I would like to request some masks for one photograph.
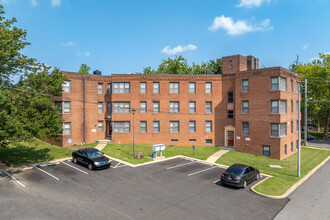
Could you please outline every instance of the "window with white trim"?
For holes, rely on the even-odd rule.
[[[98,94],[103,94],[103,83],[98,83]]]
[[[208,132],[212,132],[212,121],[206,121],[205,124],[205,131]]]
[[[179,113],[179,102],[170,102],[170,113]]]
[[[196,121],[189,121],[189,132],[193,132],[191,133],[196,132]]]
[[[70,93],[71,91],[71,81],[69,80],[65,80],[63,84],[62,83],[63,92],[66,93]]]
[[[113,132],[116,133],[129,133],[130,131],[130,122],[128,121],[114,121],[113,124]]]
[[[158,113],[160,112],[159,108],[160,110],[159,106],[159,102],[158,101],[154,101],[153,104],[153,113]]]
[[[171,133],[175,132],[179,132],[179,121],[170,121],[170,131]]]
[[[67,122],[63,123],[63,135],[71,135],[71,123],[70,122]]]
[[[147,122],[145,121],[141,121],[140,124],[140,133],[146,133],[147,131]]]
[[[205,112],[208,113],[212,113],[212,102],[208,101],[206,102],[205,103]]]
[[[141,102],[140,103],[140,113],[146,113],[147,111],[147,102],[143,102],[145,101]]]
[[[153,133],[159,133],[160,131],[160,122],[158,121],[153,121]]]
[[[242,134],[245,135],[249,135],[249,122],[242,122]]]
[[[130,93],[130,83],[128,82],[114,82],[113,85],[113,93],[116,94],[126,94]]]
[[[140,85],[140,93],[143,94],[147,93],[147,86],[146,88],[147,83],[145,82],[141,82]]]
[[[248,92],[249,90],[249,80],[247,79],[243,79],[242,82],[242,92]]]
[[[113,102],[112,107],[113,105],[113,111],[111,112],[116,113],[129,113],[130,111],[130,102]]]
[[[195,113],[196,111],[196,102],[192,101],[193,102],[189,102],[189,113]]]
[[[103,132],[104,130],[103,125],[103,121],[98,121],[98,132]]]
[[[155,94],[159,94],[159,82],[153,82],[153,93]]]
[[[212,82],[206,82],[205,85],[205,93],[207,94],[211,94],[212,92]]]
[[[262,148],[262,152],[263,156],[265,156],[269,157],[270,155],[270,146],[263,145]]]
[[[179,83],[177,82],[170,82],[169,85],[169,93],[172,94],[178,94],[179,92]]]
[[[98,113],[103,113],[103,102],[98,102]]]
[[[189,85],[189,93],[191,94],[195,94],[196,92],[196,83],[194,82],[190,82]]]
[[[249,101],[242,101],[242,113],[249,113]]]

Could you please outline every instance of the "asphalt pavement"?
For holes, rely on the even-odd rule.
[[[315,173],[302,185],[295,191],[289,196],[290,200],[280,213],[276,216],[275,220],[299,219],[300,220],[330,220],[330,160]]]
[[[113,162],[112,168],[103,170],[91,171],[84,167],[69,162],[37,169],[36,168],[12,175],[26,187],[20,185],[12,179],[4,175],[0,179],[0,219],[110,219],[188,219],[192,220],[209,219],[273,219],[288,201],[288,199],[276,200],[260,196],[254,193],[250,189],[253,184],[248,185],[247,189],[239,189],[222,185],[218,182],[220,175],[224,170],[216,166],[212,166],[193,161],[181,159],[174,159],[166,161],[134,168]]]

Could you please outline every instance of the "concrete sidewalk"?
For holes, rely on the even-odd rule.
[[[223,155],[228,152],[230,151],[228,150],[221,150],[217,152],[210,156],[206,161],[206,162],[210,163],[214,163]]]

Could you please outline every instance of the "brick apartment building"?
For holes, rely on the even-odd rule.
[[[72,144],[90,143],[100,139],[109,139],[114,143],[133,143],[133,108],[135,112],[135,139],[136,143],[207,146],[205,145],[232,146],[238,151],[280,159],[285,158],[297,152],[298,134],[297,128],[298,116],[298,109],[297,76],[292,72],[281,67],[258,69],[258,59],[251,56],[234,55],[222,58],[223,65],[222,70],[223,74],[179,75],[148,75],[126,74],[103,76],[96,70],[93,75],[67,72],[62,72],[67,78],[63,87],[62,100],[55,101],[55,105],[62,107],[62,116],[64,120],[62,140],[52,142],[62,146],[68,146],[68,138],[72,139]]]

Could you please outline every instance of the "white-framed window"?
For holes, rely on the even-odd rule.
[[[107,102],[107,113],[111,113],[111,102]]]
[[[63,92],[66,93],[70,93],[71,91],[71,81],[69,80],[65,80],[63,84],[62,83]]]
[[[232,69],[232,60],[229,60],[229,68]]]
[[[243,79],[242,82],[242,92],[248,92],[249,90],[249,80],[247,79]]]
[[[249,122],[242,122],[242,134],[247,135],[249,135]]]
[[[232,110],[227,110],[227,119],[233,119],[234,117],[234,111]]]
[[[160,89],[159,82],[153,82],[153,93],[155,94],[159,94]]]
[[[287,111],[287,104],[286,100],[274,100],[272,101],[271,102],[271,113],[286,113]]]
[[[212,82],[206,82],[205,85],[205,93],[207,94],[211,94],[212,92]]]
[[[242,101],[242,113],[249,113],[249,101]]]
[[[282,137],[287,135],[287,123],[283,123],[279,124],[275,123],[271,123],[271,136],[274,137]]]
[[[63,123],[63,135],[71,135],[71,123],[70,122],[67,122]]]
[[[196,111],[196,102],[192,101],[193,102],[189,102],[189,113],[195,113]]]
[[[191,133],[196,132],[196,121],[189,121],[189,132],[193,132]]]
[[[146,133],[147,131],[147,122],[145,121],[141,121],[140,124],[140,133]]]
[[[103,83],[98,83],[98,94],[103,94]]]
[[[153,113],[159,113],[160,112],[159,101],[154,101],[153,104]]]
[[[104,109],[103,111],[103,102],[98,102],[98,113],[103,113]]]
[[[205,139],[205,144],[209,145],[212,144],[213,144],[213,143],[212,139]]]
[[[179,113],[179,102],[170,102],[170,113]]]
[[[263,145],[262,148],[262,152],[263,156],[265,156],[269,157],[270,155],[270,146]]]
[[[98,121],[98,132],[103,132],[104,131],[103,122],[104,121]]]
[[[64,103],[63,101],[63,113],[66,114],[71,113],[71,102],[69,102],[65,101]]]
[[[212,132],[212,121],[206,121],[205,124],[205,131],[208,132]]]
[[[158,121],[153,121],[153,133],[159,133],[160,131],[160,122]]]
[[[147,84],[146,82],[141,82],[140,85],[140,93],[143,94],[147,93],[147,86],[146,88]]]
[[[170,121],[170,131],[171,133],[178,132],[179,132],[179,121]]]
[[[108,83],[107,86],[107,94],[111,94],[111,83]]]
[[[140,113],[146,113],[147,111],[147,102],[143,101],[144,102],[140,102]]]
[[[287,89],[287,84],[286,86],[287,79],[284,77],[271,77],[271,90],[279,90],[286,91]]]
[[[196,92],[196,83],[194,82],[190,82],[189,85],[189,93],[191,94],[195,94]]]
[[[212,113],[212,102],[211,101],[207,101],[206,103],[205,101],[205,112],[208,113]]]
[[[113,111],[111,112],[116,113],[129,113],[130,111],[130,102],[113,102],[112,107],[113,105]]]
[[[113,93],[116,94],[126,94],[130,93],[130,83],[128,82],[114,82],[113,85]]]
[[[130,131],[130,122],[128,121],[114,121],[113,124],[113,132],[116,133],[129,133]]]
[[[178,94],[179,92],[179,83],[177,82],[170,82],[169,85],[169,93],[172,94]]]

